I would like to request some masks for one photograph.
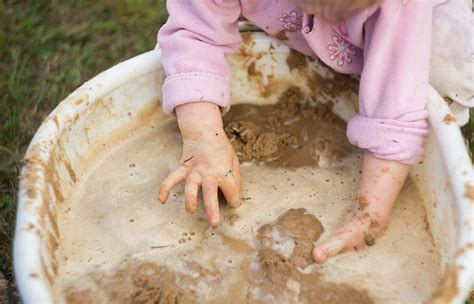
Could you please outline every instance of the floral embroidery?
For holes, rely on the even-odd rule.
[[[353,45],[338,35],[334,35],[331,40],[335,43],[328,46],[331,61],[337,61],[338,66],[342,66],[346,63],[352,63],[353,57],[357,55],[357,51]]]
[[[290,14],[284,13],[282,13],[281,18],[280,16],[279,21],[283,23],[283,28],[291,32],[301,31],[302,27],[303,20],[303,16],[298,16],[298,13],[295,11],[291,11]]]

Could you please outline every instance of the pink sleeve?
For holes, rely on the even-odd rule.
[[[365,32],[364,43],[364,65],[361,77],[359,100],[359,113],[349,123],[347,133],[349,140],[360,148],[369,150],[378,158],[397,161],[407,164],[414,164],[420,162],[423,158],[423,147],[424,139],[428,132],[427,117],[425,106],[427,98],[429,71],[432,15],[433,3],[427,0],[413,0],[401,1],[385,0],[374,14],[368,18],[364,28]]]
[[[230,90],[231,72],[230,67],[224,56],[227,53],[237,50],[242,41],[238,29],[237,21],[240,14],[240,2],[236,0],[167,0],[167,6],[169,17],[167,23],[162,27],[158,35],[158,40],[162,53],[163,64],[167,77],[163,85],[163,109],[166,113],[173,114],[176,106],[186,103],[204,101],[212,102],[218,105],[225,111],[230,107]]]

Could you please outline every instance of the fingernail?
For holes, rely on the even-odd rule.
[[[197,210],[194,208],[186,208],[187,212],[188,212],[192,214],[194,214]]]

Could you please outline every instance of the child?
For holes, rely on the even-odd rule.
[[[388,223],[396,199],[412,165],[423,160],[423,141],[428,132],[426,105],[428,88],[433,7],[448,1],[423,0],[186,0],[173,0],[166,3],[170,18],[158,34],[167,78],[163,86],[163,107],[165,112],[176,115],[183,140],[183,152],[180,166],[162,182],[158,199],[165,204],[172,187],[185,180],[185,204],[187,211],[194,213],[197,208],[198,187],[202,187],[204,207],[211,226],[217,226],[220,222],[217,191],[220,187],[231,207],[239,207],[241,203],[241,184],[238,158],[224,132],[221,115],[229,109],[231,71],[224,55],[237,50],[241,43],[237,22],[241,14],[273,36],[284,30],[287,45],[308,56],[317,57],[340,73],[361,74],[359,112],[348,124],[347,135],[351,143],[363,149],[363,171],[358,196],[358,206],[332,236],[316,245],[313,251],[313,259],[319,264],[342,251],[355,250],[373,244],[375,238],[380,235]]]

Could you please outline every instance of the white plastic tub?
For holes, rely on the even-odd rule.
[[[109,147],[112,138],[127,137],[125,130],[153,112],[160,112],[157,119],[164,120],[169,118],[160,111],[161,87],[164,77],[159,48],[119,64],[91,79],[62,101],[43,123],[31,142],[23,163],[19,193],[18,211],[14,250],[14,264],[18,288],[25,303],[41,303],[64,302],[61,282],[58,278],[58,246],[62,240],[58,225],[58,208],[74,189],[79,176],[88,170],[87,163]],[[440,257],[441,268],[445,275],[438,291],[438,303],[462,303],[469,292],[474,280],[474,203],[472,195],[474,184],[473,169],[458,126],[445,119],[451,112],[442,98],[431,88],[429,94],[428,108],[431,132],[426,145],[426,156],[423,164],[413,167],[411,176],[425,197],[426,218]],[[264,34],[258,33],[246,39],[241,52],[229,57],[234,73],[233,84],[233,102],[273,103],[283,90],[290,85],[301,85],[305,76],[296,71],[290,72],[285,62],[290,50]],[[355,113],[356,96],[352,94],[342,94],[332,110],[346,121]],[[247,68],[251,62],[255,62],[255,67],[263,74],[257,79],[248,76]],[[313,67],[325,77],[332,78],[331,72],[314,61]],[[321,102],[329,100],[330,96],[321,96]]]

